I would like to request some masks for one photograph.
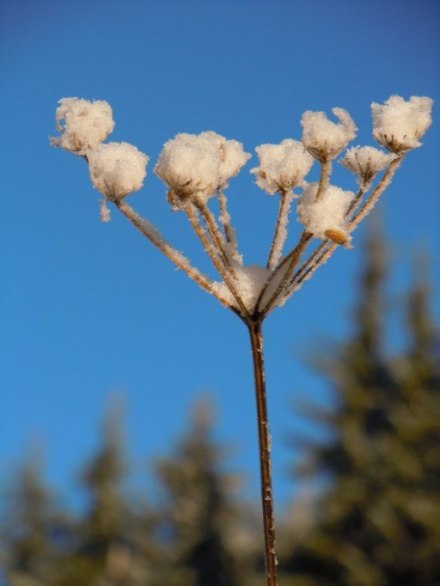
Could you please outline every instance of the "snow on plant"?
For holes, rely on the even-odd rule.
[[[433,101],[431,98],[412,96],[407,102],[402,97],[394,95],[389,98],[383,105],[374,103],[371,105],[373,116],[373,122],[374,128],[373,133],[378,142],[395,154],[400,154],[408,150],[421,146],[420,139],[431,124],[431,112]]]
[[[112,110],[109,104],[103,100],[91,101],[75,98],[64,98],[59,101],[59,106],[56,112],[56,126],[61,136],[52,139],[53,146],[59,146],[71,152],[82,155],[96,147],[109,136],[115,126],[112,115]]]
[[[101,143],[88,153],[88,160],[91,180],[95,188],[103,194],[106,199],[113,201],[124,197],[129,194],[142,188],[144,180],[146,176],[146,167],[149,157],[142,153],[134,146],[124,142],[120,143],[111,142],[107,144]]]
[[[334,159],[346,146],[355,137],[357,128],[347,111],[341,108],[333,108],[332,112],[339,120],[341,124],[335,124],[328,119],[324,112],[317,112],[307,111],[303,114],[301,122],[303,129],[303,135],[302,140],[306,148],[319,160],[323,160]]]
[[[260,161],[260,165],[250,171],[256,175],[256,182],[258,186],[269,194],[273,195],[278,192],[288,192],[304,182],[304,178],[309,172],[313,163],[313,158],[309,153],[301,142],[290,139],[285,139],[279,144],[265,144],[255,148]]]
[[[354,198],[354,193],[348,191],[344,191],[336,186],[328,185],[321,192],[319,200],[317,197],[319,186],[317,183],[311,183],[305,188],[298,207],[298,217],[300,222],[304,224],[308,232],[317,238],[323,239],[329,238],[341,244],[347,244],[350,239],[349,233],[350,227],[346,216],[348,209]]]
[[[263,351],[262,323],[271,312],[282,305],[333,253],[339,245],[349,248],[353,231],[371,210],[389,184],[408,151],[421,145],[420,139],[431,124],[432,99],[425,97],[411,97],[408,101],[393,95],[383,104],[372,104],[373,136],[388,152],[369,146],[349,148],[339,162],[357,177],[358,188],[355,194],[330,183],[333,162],[356,136],[356,125],[346,110],[334,107],[333,112],[339,123],[331,122],[323,112],[305,112],[302,117],[303,140],[284,139],[280,144],[266,144],[256,147],[260,165],[251,169],[257,185],[270,196],[278,195],[279,205],[274,232],[265,264],[244,266],[229,212],[225,191],[231,178],[237,174],[250,158],[239,142],[227,139],[209,130],[198,135],[179,134],[165,144],[154,169],[167,188],[167,198],[173,210],[184,212],[218,275],[217,281],[197,269],[185,256],[166,241],[156,227],[136,212],[126,201],[126,197],[143,186],[149,157],[128,143],[103,143],[114,128],[111,106],[106,102],[71,98],[61,98],[56,113],[56,126],[60,136],[51,139],[52,144],[82,157],[87,161],[92,183],[101,194],[101,219],[107,222],[110,218],[108,203],[114,205],[148,240],[189,277],[238,316],[248,329],[252,352],[256,395],[267,585],[276,586],[277,578],[270,450]],[[286,251],[289,215],[295,199],[297,218],[301,225],[296,244]],[[307,183],[306,178],[314,163],[319,165],[319,182]],[[218,204],[217,216],[209,206],[216,197]]]
[[[357,175],[358,183],[362,185],[369,182],[378,172],[383,170],[397,156],[391,153],[387,153],[370,146],[358,147],[353,147],[347,150],[344,157],[339,161],[343,166]]]
[[[155,172],[167,185],[170,189],[168,198],[174,209],[182,209],[187,205],[196,202],[204,204],[221,189],[227,187],[228,181],[232,176],[236,175],[249,158],[249,154],[243,152],[242,145],[236,141],[226,139],[209,130],[198,135],[180,134],[165,144],[155,167]]]

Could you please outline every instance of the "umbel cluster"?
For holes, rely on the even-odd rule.
[[[51,139],[52,144],[82,157],[87,161],[92,183],[101,194],[101,220],[109,221],[110,213],[107,203],[112,202],[147,238],[192,279],[243,318],[263,318],[274,308],[281,305],[331,254],[337,245],[349,246],[353,230],[372,208],[390,182],[394,173],[407,152],[421,145],[420,140],[431,124],[432,99],[412,96],[408,101],[394,94],[384,104],[372,103],[373,136],[382,148],[357,146],[344,150],[356,135],[357,128],[349,113],[340,107],[332,110],[337,122],[330,120],[324,112],[305,111],[301,120],[303,131],[301,140],[286,139],[278,144],[263,144],[255,148],[260,163],[251,170],[257,185],[269,195],[279,195],[279,210],[273,237],[265,265],[244,265],[228,210],[225,191],[231,178],[237,174],[251,157],[239,142],[227,139],[210,130],[197,135],[181,133],[165,143],[153,170],[167,186],[167,198],[173,210],[185,213],[220,277],[220,281],[214,281],[194,267],[187,258],[165,241],[155,226],[139,216],[124,198],[143,187],[149,157],[127,142],[104,142],[114,129],[112,110],[107,101],[90,101],[73,97],[61,99],[55,115],[59,136]],[[356,176],[357,192],[343,190],[330,182],[333,161],[343,155],[338,161]],[[296,246],[285,252],[289,214],[295,199],[297,219],[303,227]],[[319,181],[309,183],[306,179],[314,163],[320,165]],[[318,244],[300,267],[300,260],[311,242]],[[217,215],[208,206],[213,198],[218,198]]]

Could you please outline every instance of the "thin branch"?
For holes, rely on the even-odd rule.
[[[332,243],[329,239],[326,239],[320,243],[310,256],[303,264],[292,278],[292,281],[296,280],[304,272],[304,278],[311,268],[325,255],[326,251]],[[359,189],[355,197],[344,215],[348,216],[358,208],[364,195],[369,189],[371,185],[371,180],[370,182],[363,184]],[[286,258],[282,261],[285,262]]]
[[[218,227],[214,216],[204,203],[195,200],[195,206],[199,211],[204,221],[213,245],[227,270],[230,270],[235,278],[235,271],[226,252],[224,239]]]
[[[203,246],[205,251],[211,260],[215,268],[229,289],[240,309],[243,316],[247,316],[249,313],[235,285],[231,271],[226,267],[220,259],[213,245],[209,239],[203,227],[200,223],[196,209],[193,204],[187,204],[184,208],[192,227],[199,238]]]
[[[285,241],[287,237],[287,231],[286,229],[288,221],[288,217],[293,196],[292,192],[289,190],[284,190],[280,192],[280,199],[278,213],[275,230],[266,266],[271,270],[273,270],[279,261]]]
[[[353,217],[349,225],[352,231],[368,214],[373,208],[382,194],[389,185],[395,173],[405,157],[404,153],[392,161],[368,199],[364,203],[357,213]]]
[[[362,184],[358,190],[355,196],[347,210],[344,217],[348,217],[356,211],[359,207],[362,201],[363,196],[368,192],[373,182],[373,177],[370,180]]]
[[[237,239],[235,231],[232,225],[231,220],[229,213],[227,209],[227,199],[225,195],[220,188],[217,193],[219,201],[220,209],[220,214],[219,219],[223,229],[226,241],[230,246],[230,255],[232,259],[239,264],[242,265],[242,258],[239,252]]]
[[[287,289],[286,299],[290,295],[294,288],[299,285],[305,280],[309,279],[316,270],[316,269],[327,261],[339,245],[337,243],[327,240],[314,251],[313,257],[307,261],[307,266],[300,267],[300,269],[292,279]],[[311,264],[308,262],[312,260]]]
[[[292,293],[294,289],[304,281],[310,278],[317,268],[326,262],[337,248],[339,244],[331,243],[327,240],[319,245],[310,257],[291,279],[288,288],[286,298]],[[390,183],[394,174],[404,158],[404,154],[398,158],[393,160],[387,168],[379,182],[363,205],[358,210],[359,200],[353,210],[358,209],[349,223],[349,228],[351,232],[366,216],[371,210]]]
[[[301,235],[300,240],[296,247],[283,260],[274,272],[273,272],[263,288],[258,298],[256,305],[257,310],[262,316],[266,316],[278,299],[281,293],[285,288],[289,280],[291,273],[297,264],[301,255],[305,249],[312,235],[304,230]],[[262,309],[259,309],[260,305],[264,298],[266,292],[270,286],[274,282],[274,278],[285,264],[287,264],[284,275],[271,296]]]
[[[188,260],[177,250],[167,243],[155,226],[143,218],[128,204],[123,200],[115,200],[114,203],[121,212],[146,238],[180,269],[184,271],[187,276],[198,284],[203,289],[217,298],[222,304],[231,309],[234,309],[229,300],[228,300],[212,287],[212,282],[208,277],[192,266]]]
[[[269,312],[277,298],[286,287],[291,274],[297,263],[302,253],[313,236],[305,230],[301,234],[300,240],[297,246],[288,253],[276,268],[274,275],[282,269],[284,265],[288,263],[288,268],[285,272],[284,276],[270,300],[262,310],[265,315]],[[316,202],[321,198],[329,182],[332,168],[332,163],[330,159],[320,160],[321,166],[320,178],[316,195]],[[257,303],[257,308],[263,298],[267,288],[274,281],[272,276],[261,293]],[[314,252],[307,263],[314,257]]]
[[[322,196],[329,183],[331,173],[332,169],[332,162],[330,159],[326,159],[321,162],[321,170],[319,182],[317,191],[316,196],[316,201],[318,201]]]
[[[275,269],[274,273],[279,272],[282,268],[286,264],[291,260],[292,255],[294,255],[296,250],[296,246],[286,255],[284,257],[279,263]],[[310,241],[313,235],[305,230],[303,230],[302,234],[301,232],[300,240],[304,238],[307,234],[308,241]]]

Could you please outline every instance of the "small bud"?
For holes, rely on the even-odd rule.
[[[338,229],[327,229],[324,234],[328,238],[337,244],[341,245],[345,245],[350,242],[350,237],[345,231]]]

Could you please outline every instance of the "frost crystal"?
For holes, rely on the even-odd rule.
[[[346,212],[354,197],[353,192],[345,191],[335,186],[329,185],[322,193],[318,201],[315,199],[318,191],[318,183],[310,183],[304,191],[298,206],[298,211],[299,221],[305,225],[306,229],[316,237],[321,239],[330,238],[343,245],[349,241],[348,230],[348,224],[345,217]]]
[[[431,114],[433,99],[426,97],[422,97],[412,96],[407,102],[401,96],[393,95],[383,105],[375,103],[371,104],[373,120],[373,135],[377,141],[392,152],[399,154],[413,148],[421,146],[419,139],[427,130],[430,126],[432,121]]]
[[[56,128],[60,132],[60,136],[51,138],[52,144],[79,155],[83,155],[89,150],[94,148],[100,143],[107,138],[109,134],[113,131],[115,125],[113,119],[111,106],[105,101],[98,100],[92,101],[71,97],[73,98],[62,98],[56,111]]]
[[[312,156],[306,150],[301,142],[289,139],[285,139],[279,144],[264,144],[255,148],[260,161],[260,166],[251,170],[256,176],[256,182],[258,186],[269,194],[272,195],[278,192],[288,191],[301,184],[311,168],[314,161]]]
[[[156,173],[170,188],[169,198],[174,207],[180,208],[183,203],[196,197],[204,203],[220,189],[226,186],[228,181],[232,176],[236,175],[251,155],[244,152],[241,144],[234,140],[228,140],[212,131],[208,131],[197,135],[180,133],[173,139],[165,143],[155,168]]]
[[[344,158],[339,161],[343,166],[354,173],[359,176],[361,184],[366,183],[372,179],[376,174],[392,162],[397,157],[394,154],[381,151],[373,147],[366,146],[362,147],[358,146],[349,149],[346,153]]]
[[[87,154],[89,165],[90,177],[93,184],[108,200],[117,200],[122,198],[130,193],[140,189],[146,176],[146,167],[149,157],[142,153],[134,146],[124,142],[120,143],[113,142],[106,144],[101,144]]]
[[[339,108],[333,108],[332,111],[335,117],[339,119],[340,124],[336,124],[328,119],[324,112],[317,112],[307,111],[303,114],[301,122],[303,129],[302,141],[304,145],[315,158],[321,161],[335,158],[355,136],[357,128],[349,114],[346,110]]]

